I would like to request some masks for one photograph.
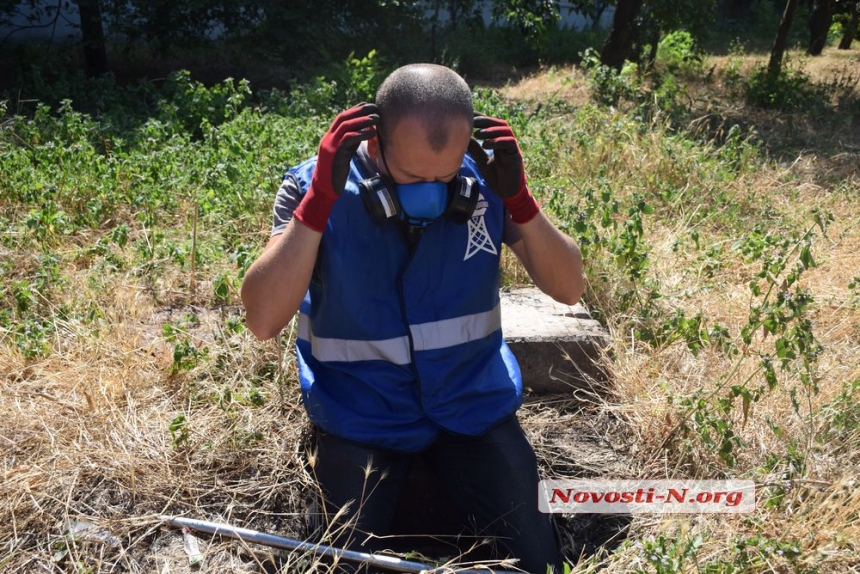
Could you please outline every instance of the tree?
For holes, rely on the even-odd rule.
[[[609,34],[602,48],[600,59],[602,64],[620,70],[632,50],[635,38],[636,26],[636,21],[642,7],[643,0],[618,0],[613,17],[613,23]]]
[[[84,55],[86,73],[88,77],[95,77],[109,72],[101,10],[98,0],[77,0],[80,16],[83,51]]]
[[[639,54],[646,45],[651,46],[647,61],[652,62],[656,55],[658,43],[665,32],[683,29],[689,31],[694,37],[701,36],[713,19],[716,7],[716,0],[617,0],[612,27],[601,51],[601,64],[620,70],[626,60],[637,59]]]
[[[832,0],[814,0],[812,9],[809,16],[808,22],[808,26],[810,33],[810,39],[808,47],[808,54],[815,56],[820,55],[826,45],[827,37],[832,22],[833,14],[833,4]]]
[[[101,11],[100,0],[74,0],[79,12],[83,54],[86,72],[89,77],[94,77],[108,72],[108,65]],[[4,40],[21,31],[43,28],[49,28],[53,30],[60,18],[65,18],[68,22],[68,16],[62,13],[69,10],[69,3],[61,1],[50,4],[36,0],[0,0],[0,26],[7,26],[13,21],[25,20],[26,24],[14,29],[5,36]]]
[[[464,28],[468,34],[483,26],[483,18],[478,0],[425,0],[428,11],[432,14],[429,18],[429,29],[431,49],[430,58],[433,62],[438,60],[439,51],[437,47],[439,43],[439,37],[444,35],[440,21],[440,11],[444,9],[447,13],[448,19],[448,29],[451,34],[462,33]]]
[[[768,75],[771,79],[777,78],[781,71],[782,62],[787,42],[789,32],[798,3],[798,0],[787,0],[786,5],[771,52],[767,71]]]
[[[860,0],[848,0],[841,3],[845,5],[846,13],[842,19],[843,27],[843,35],[838,46],[839,50],[848,50],[860,28]]]
[[[381,52],[390,47],[402,53],[415,53],[419,59],[428,59],[429,53],[421,18],[427,0],[239,0],[129,0],[117,1],[95,0],[0,0],[0,25],[26,20],[26,24],[11,31],[7,37],[30,28],[51,29],[62,17],[70,24],[69,7],[78,8],[82,17],[79,25],[87,74],[96,75],[106,72],[110,45],[106,46],[106,30],[121,42],[121,47],[127,54],[143,48],[165,61],[180,49],[187,53],[188,48],[210,48],[213,39],[248,58],[277,63],[286,62],[294,70],[317,68],[333,62],[344,62],[352,52],[362,56],[375,49]],[[457,8],[457,18],[464,19],[467,14],[459,7],[477,4],[476,0],[447,0],[443,6]]]
[[[493,0],[493,13],[494,17],[503,19],[513,25],[518,27],[528,42],[535,44],[539,44],[544,36],[548,27],[558,21],[560,14],[560,8],[558,2],[551,0]]]

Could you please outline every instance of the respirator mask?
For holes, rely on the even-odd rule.
[[[398,220],[406,222],[411,227],[424,228],[443,217],[459,224],[467,222],[473,214],[479,196],[477,181],[473,178],[457,175],[448,183],[439,181],[398,184],[380,173],[359,183],[360,193],[366,208],[374,222],[380,225],[389,220]],[[379,140],[380,155],[387,172],[390,173],[382,148],[383,143]]]

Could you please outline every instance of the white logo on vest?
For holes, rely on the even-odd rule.
[[[494,255],[499,254],[490,237],[486,224],[484,216],[488,207],[488,203],[482,194],[479,194],[478,202],[472,217],[468,222],[468,242],[463,261],[467,260],[479,252],[484,251]]]

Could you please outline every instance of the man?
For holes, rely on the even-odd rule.
[[[326,510],[330,517],[346,506],[335,543],[366,551],[381,547],[369,534],[387,535],[396,499],[413,455],[423,453],[482,534],[496,537],[499,557],[518,558],[518,568],[543,574],[549,565],[560,573],[561,559],[551,519],[537,510],[538,473],[535,456],[514,415],[522,401],[519,367],[502,338],[499,309],[499,261],[502,241],[512,249],[539,288],[566,305],[577,303],[583,291],[581,256],[577,245],[546,218],[527,187],[521,152],[511,128],[504,121],[474,114],[470,88],[458,74],[440,65],[414,64],[396,70],[380,85],[375,104],[361,104],[339,114],[320,143],[318,155],[288,171],[276,201],[273,234],[260,258],[248,270],[242,289],[248,328],[261,339],[275,337],[301,307],[297,354],[304,405],[319,432],[314,470],[326,496]]]

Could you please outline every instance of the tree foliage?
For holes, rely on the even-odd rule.
[[[601,61],[604,65],[620,70],[626,60],[638,61],[642,58],[645,47],[650,48],[646,60],[653,62],[659,42],[666,33],[677,30],[687,31],[695,38],[701,38],[713,22],[716,11],[716,0],[617,0],[612,27],[602,50]]]
[[[518,66],[546,61],[567,33],[558,26],[562,16],[574,11],[596,22],[610,9],[615,12],[611,29],[598,35],[593,29],[589,44],[567,52],[574,55],[603,43],[601,62],[619,71],[626,61],[653,63],[659,43],[673,31],[685,31],[698,43],[712,27],[719,5],[723,16],[739,21],[761,6],[750,0],[515,0],[251,0],[123,0],[0,0],[0,27],[23,17],[28,21],[20,28],[53,26],[75,9],[81,16],[81,49],[89,76],[107,72],[111,54],[142,53],[161,60],[209,49],[213,40],[248,61],[282,66],[298,74],[329,73],[327,67],[375,53],[375,64],[386,66],[416,61],[436,61],[450,65],[477,68],[475,63],[506,50],[504,63]],[[858,0],[810,0],[810,53],[817,53],[824,45],[832,17],[843,32],[841,46],[849,46],[858,30]],[[773,30],[778,60],[786,39],[787,29]],[[490,31],[504,40],[494,45],[480,44]],[[781,9],[784,0],[765,0],[766,6]],[[490,27],[484,26],[487,7],[492,18]],[[527,55],[518,60],[510,54]],[[18,29],[6,34],[13,38]]]

